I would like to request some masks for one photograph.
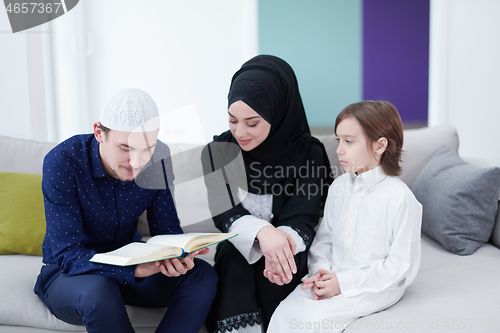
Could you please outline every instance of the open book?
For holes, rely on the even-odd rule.
[[[134,242],[126,245],[116,250],[108,252],[95,254],[90,261],[93,262],[121,266],[126,266],[133,265],[178,257],[182,258],[187,256],[189,253],[223,241],[236,236],[235,234],[223,233],[186,233],[184,234],[174,234],[158,235],[150,238],[146,243]]]

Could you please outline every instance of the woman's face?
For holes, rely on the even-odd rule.
[[[267,137],[270,131],[271,125],[265,120],[255,111],[242,101],[241,100],[231,104],[228,110],[230,131],[237,141],[241,148],[245,151],[250,151],[260,145]]]

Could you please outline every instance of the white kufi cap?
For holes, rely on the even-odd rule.
[[[122,89],[117,91],[109,98],[106,101],[100,115],[100,124],[110,129],[125,132],[148,132],[158,129],[160,122],[158,109],[156,104],[149,94],[139,89],[132,88],[128,89]]]

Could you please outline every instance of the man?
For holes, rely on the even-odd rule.
[[[86,326],[88,332],[134,332],[125,309],[125,304],[153,307],[169,307],[156,332],[199,332],[215,294],[217,279],[216,273],[208,263],[194,257],[199,254],[207,253],[208,249],[194,252],[184,259],[174,259],[123,267],[94,263],[89,261],[95,253],[111,251],[133,241],[140,241],[141,235],[137,230],[138,216],[146,210],[151,235],[182,233],[173,200],[173,196],[168,186],[165,165],[170,166],[167,146],[156,140],[159,130],[159,114],[155,103],[146,92],[136,89],[125,89],[117,92],[106,102],[98,122],[94,123],[94,134],[77,135],[61,143],[48,153],[44,159],[42,189],[44,197],[47,227],[43,245],[43,265],[35,287],[35,292],[55,316],[67,323]],[[149,160],[161,160],[166,189],[154,189],[139,187],[134,180]]]

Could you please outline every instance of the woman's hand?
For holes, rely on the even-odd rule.
[[[158,261],[147,263],[137,265],[135,272],[135,277],[147,277],[160,272],[164,275],[170,277],[177,277],[181,275],[185,274],[194,267],[194,256],[201,254],[205,254],[209,252],[209,248],[205,248],[191,253],[184,259],[175,258]]]
[[[273,263],[266,257],[265,258],[265,268],[263,272],[264,277],[265,277],[272,283],[274,283],[280,286],[281,286],[290,282],[292,281],[287,279],[282,279],[279,274],[274,267]]]
[[[293,278],[292,274],[296,274],[297,270],[294,258],[294,256],[296,245],[292,237],[288,234],[270,225],[262,228],[258,233],[256,237],[258,239],[261,250],[266,260],[266,270],[273,273],[281,278],[283,283],[289,283]],[[274,277],[271,282],[276,283]],[[268,279],[270,277],[265,275]]]

